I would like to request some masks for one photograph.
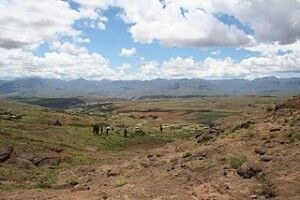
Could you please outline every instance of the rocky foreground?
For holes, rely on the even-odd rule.
[[[220,199],[287,199],[292,200],[300,199],[300,96],[268,110],[257,109],[250,113],[228,117],[217,121],[204,131],[200,132],[194,140],[182,143],[172,143],[160,148],[147,150],[143,149],[101,155],[101,164],[78,167],[71,170],[63,171],[58,174],[59,179],[58,184],[49,189],[37,190],[19,190],[2,192],[0,199],[141,199],[173,199],[180,200],[193,199],[197,200]],[[10,160],[13,153],[13,148],[0,150],[0,161],[3,165]],[[37,164],[52,165],[51,159],[36,160]],[[93,155],[93,148],[89,152]]]

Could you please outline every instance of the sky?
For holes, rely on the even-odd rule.
[[[275,76],[281,78],[300,77],[300,0],[146,0],[42,0],[0,0],[0,79],[10,79],[31,77],[52,78],[69,80],[83,78],[89,80],[148,80],[160,78],[171,79],[189,78],[212,79],[252,79],[270,76]]]

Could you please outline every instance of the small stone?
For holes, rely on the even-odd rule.
[[[119,174],[120,173],[118,168],[112,168],[114,169],[109,169],[107,172],[107,177],[115,176]]]
[[[183,154],[183,158],[186,158],[192,156],[192,153],[188,152],[187,152]]]
[[[260,155],[264,155],[266,153],[266,149],[260,147],[257,147],[254,149],[255,153],[256,153]]]
[[[257,195],[251,195],[251,197],[250,195],[251,199],[257,199],[258,198]]]
[[[264,162],[269,162],[274,158],[272,156],[266,155],[264,156],[260,159],[260,160]]]
[[[170,161],[170,163],[175,164],[179,163],[178,162],[178,158],[174,157],[176,158],[171,158]]]
[[[79,191],[90,190],[90,187],[85,184],[77,184],[77,186],[76,184],[72,190],[72,192],[73,192]]]
[[[254,122],[250,120],[251,121],[249,121],[242,123],[241,123],[240,127],[243,128],[247,129],[251,126],[250,125],[254,124]]]
[[[151,164],[150,163],[146,161],[143,161],[139,164],[143,167],[146,168],[150,167]]]
[[[154,157],[154,155],[150,154],[148,155],[147,156],[148,159]]]
[[[271,132],[274,132],[282,130],[281,129],[281,127],[272,127],[268,130]]]

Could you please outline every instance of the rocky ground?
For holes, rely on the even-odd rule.
[[[300,199],[300,112],[299,108],[300,98],[298,97],[278,105],[273,109],[263,110],[259,108],[245,114],[232,116],[218,120],[206,130],[199,133],[195,139],[182,143],[177,142],[167,144],[163,147],[131,150],[115,153],[107,153],[100,156],[100,164],[77,167],[73,169],[62,171],[58,174],[59,179],[56,185],[49,189],[5,191],[0,195],[0,199],[128,199],[173,199],[180,200],[193,199],[198,200],[221,199],[288,199],[292,200]],[[10,148],[0,151],[0,161],[4,164],[10,160],[14,150]],[[48,161],[55,162],[55,159],[36,159],[36,165],[49,164]],[[91,147],[89,150],[92,155],[95,150]]]

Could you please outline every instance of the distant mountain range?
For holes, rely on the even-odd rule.
[[[280,79],[273,77],[266,77],[253,80],[236,79],[224,80],[183,79],[172,80],[160,79],[145,81],[132,80],[128,81],[116,81],[106,80],[96,81],[80,79],[67,81],[65,80],[36,78],[28,78],[12,80],[8,81],[4,80],[0,80],[0,96],[7,96],[34,97],[64,97],[88,95],[95,95],[105,97],[134,98],[143,98],[183,96],[187,97],[200,96],[225,95],[291,95],[300,93],[300,78],[292,78]]]

